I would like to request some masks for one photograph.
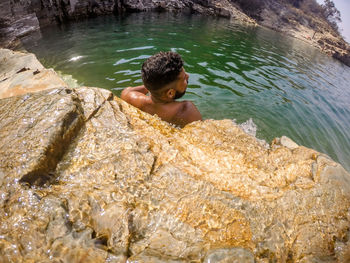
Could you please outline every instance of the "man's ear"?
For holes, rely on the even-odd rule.
[[[171,88],[172,89],[170,89],[166,92],[166,96],[171,99],[173,99],[175,97],[176,91],[175,90]]]

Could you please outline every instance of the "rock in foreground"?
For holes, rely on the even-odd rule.
[[[0,222],[0,262],[36,261],[89,262],[147,262],[230,262],[234,257],[237,262],[285,262],[289,260],[299,262],[326,259],[330,262],[337,260],[344,262],[349,259],[349,245],[347,239],[349,223],[350,187],[350,176],[342,167],[323,155],[301,146],[288,148],[277,143],[267,149],[228,120],[198,122],[181,129],[175,128],[124,103],[107,91],[93,88],[82,88],[75,90],[57,89],[0,100],[0,156],[0,191],[1,197]]]
[[[82,87],[77,89],[63,87],[2,99],[0,105],[0,262],[127,262],[218,262],[348,262],[350,258],[349,230],[350,176],[342,167],[323,154],[296,144],[286,137],[274,140],[269,149],[244,132],[230,120],[195,122],[180,130],[125,103],[106,90]]]

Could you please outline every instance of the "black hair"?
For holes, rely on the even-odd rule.
[[[182,70],[183,65],[183,61],[180,55],[177,53],[169,51],[170,52],[160,52],[154,55],[149,58],[143,63],[141,72],[142,74],[142,79],[145,86],[148,90],[152,91],[156,91],[160,89],[164,86],[170,83],[176,79]]]

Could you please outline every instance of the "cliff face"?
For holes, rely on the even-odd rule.
[[[36,15],[31,6],[31,0],[24,1],[20,1],[3,0],[0,4],[0,44],[3,46],[12,46],[17,39],[31,32],[38,30],[40,28],[38,19]]]
[[[16,45],[15,40],[23,36],[39,29],[39,26],[43,26],[54,23],[63,23],[72,20],[76,20],[81,18],[114,13],[147,11],[152,10],[163,11],[161,10],[196,12],[227,17],[233,17],[240,20],[253,22],[253,20],[233,6],[229,1],[225,0],[216,1],[202,0],[184,0],[180,1],[176,0],[165,1],[151,0],[146,1],[136,0],[40,0],[23,0],[19,1],[3,0],[0,4],[0,45],[4,47],[10,47]]]
[[[196,122],[180,130],[127,104],[106,90],[84,87],[73,89],[56,85],[51,89],[0,99],[0,260],[4,262],[56,262],[206,262],[311,262],[324,260],[346,262],[350,260],[349,240],[350,174],[325,155],[296,144],[286,137],[275,140],[268,149],[253,137],[246,134],[230,120]],[[1,50],[1,54],[16,61],[10,68],[2,68],[0,74],[9,79],[16,79],[17,69],[25,66],[24,54]],[[34,89],[38,87],[34,74],[28,74],[28,82],[32,80]],[[59,76],[52,75],[52,83],[58,83]],[[40,63],[35,64],[33,59],[33,68],[39,67]],[[14,95],[17,88],[10,85]]]
[[[91,0],[87,1],[77,0],[25,0],[18,1],[8,0],[3,0],[0,4],[0,43],[4,46],[12,46],[17,44],[14,41],[23,36],[37,30],[42,26],[55,23],[61,23],[70,20],[97,15],[108,14],[112,13],[120,7],[120,1],[108,0]]]
[[[307,1],[298,1],[302,3],[300,7],[298,8],[284,1],[280,1],[264,0],[259,17],[259,24],[272,29],[300,39],[320,49],[329,55],[341,61],[350,67],[350,46],[329,24],[320,14],[314,13],[317,11],[312,12],[312,8],[317,9],[318,5],[311,0]]]

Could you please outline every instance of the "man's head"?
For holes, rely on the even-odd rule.
[[[185,72],[183,68],[183,61],[180,55],[174,52],[160,52],[148,58],[143,64],[142,67],[142,79],[145,86],[153,95],[159,97],[165,94],[171,99],[178,99],[184,95],[187,87],[188,76]]]

